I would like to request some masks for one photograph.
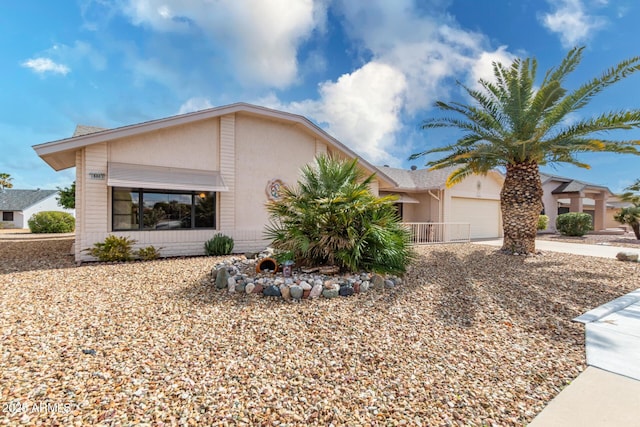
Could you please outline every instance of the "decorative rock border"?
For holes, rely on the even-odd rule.
[[[246,257],[233,257],[221,263],[216,264],[211,272],[211,280],[217,289],[227,289],[229,293],[257,294],[268,297],[282,298],[287,301],[299,301],[303,299],[312,299],[320,297],[333,298],[340,296],[346,297],[376,289],[393,288],[402,284],[402,279],[394,275],[384,276],[373,273],[346,274],[342,275],[333,273],[336,269],[294,269],[290,277],[285,277],[277,271],[277,262],[275,271],[259,268],[266,261],[275,262],[269,251],[260,254],[257,259],[250,259]],[[332,273],[321,273],[327,271]]]

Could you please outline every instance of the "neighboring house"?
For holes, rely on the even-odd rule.
[[[219,232],[234,238],[234,250],[240,252],[265,248],[264,229],[269,219],[265,204],[269,199],[278,197],[281,186],[295,184],[301,176],[301,168],[322,153],[350,159],[357,158],[364,172],[378,174],[370,189],[375,194],[396,192],[407,198],[401,204],[405,221],[477,221],[483,208],[492,210],[485,215],[493,217],[492,231],[481,232],[493,238],[500,234],[498,199],[500,179],[493,175],[487,178],[470,178],[450,190],[444,188],[442,176],[422,182],[425,171],[404,171],[388,168],[376,168],[307,119],[301,116],[244,103],[239,103],[108,130],[80,126],[73,137],[34,146],[36,153],[56,171],[76,166],[76,261],[92,259],[83,251],[111,234],[129,237],[138,240],[138,246],[153,245],[160,248],[163,256],[199,255],[204,253],[203,243]],[[481,206],[483,200],[492,207]]]
[[[503,175],[496,171],[490,171],[486,176],[474,175],[468,177],[461,182],[449,188],[445,186],[447,178],[455,169],[454,167],[431,171],[414,167],[410,170],[385,167],[378,168],[398,183],[397,187],[390,192],[381,190],[381,195],[388,194],[399,194],[401,204],[401,215],[404,222],[415,223],[461,223],[470,224],[469,237],[474,238],[496,238],[502,236],[502,219],[500,205],[500,193],[504,180]]]
[[[540,175],[542,180],[544,213],[549,217],[548,231],[556,231],[555,223],[558,215],[570,212],[581,212],[590,214],[593,218],[594,232],[621,226],[612,218],[622,205],[607,187],[589,183],[569,178],[541,173]]]
[[[69,213],[73,215],[75,211],[60,207],[57,202],[58,190],[46,190],[40,189],[32,190],[10,189],[4,189],[0,191],[0,220],[5,228],[28,228],[28,221],[33,214],[44,211],[60,211]]]

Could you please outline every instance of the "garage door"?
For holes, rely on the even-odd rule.
[[[451,222],[462,222],[470,224],[470,238],[496,238],[500,236],[500,218],[501,214],[500,209],[500,202],[496,200],[479,199],[452,197],[452,212],[449,217]]]

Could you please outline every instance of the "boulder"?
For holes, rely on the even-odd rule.
[[[341,286],[339,290],[339,295],[342,296],[350,296],[354,294],[354,289],[350,286],[344,285],[346,286]]]
[[[277,286],[273,285],[264,288],[263,293],[264,296],[268,296],[281,297],[282,295],[280,290]]]
[[[323,289],[321,284],[315,284],[312,288],[309,295],[310,298],[315,298],[319,297],[322,293],[322,291]]]
[[[289,288],[289,290],[291,298],[298,300],[302,298],[304,290],[301,286],[294,285]]]
[[[625,251],[621,252],[618,252],[616,256],[617,259],[623,261],[629,261],[638,262],[639,258],[639,254],[632,252]]]
[[[228,285],[228,280],[230,276],[228,271],[227,269],[223,267],[218,269],[216,275],[215,282],[216,288],[221,289],[225,289]]]
[[[385,281],[383,277],[377,274],[376,274],[372,277],[371,281],[373,288],[379,290],[384,288],[385,286]]]
[[[338,296],[339,294],[339,289],[335,289],[331,288],[332,289],[325,288],[322,292],[322,296],[326,298],[334,298]]]

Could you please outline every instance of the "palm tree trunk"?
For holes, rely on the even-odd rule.
[[[633,230],[637,240],[640,240],[640,223],[636,222],[631,224],[632,230]]]
[[[533,161],[507,165],[506,178],[501,193],[501,208],[503,220],[503,227],[504,237],[502,251],[511,254],[524,254],[535,253],[535,240],[537,232],[537,222],[543,206],[542,201],[542,186],[537,162]]]

